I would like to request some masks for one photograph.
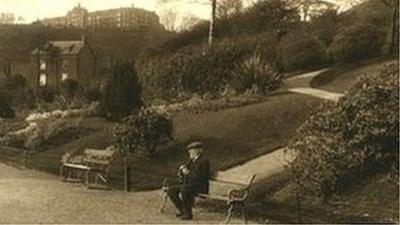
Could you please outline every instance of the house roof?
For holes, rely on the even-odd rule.
[[[33,55],[44,54],[48,54],[52,51],[57,51],[61,55],[77,55],[85,45],[84,41],[49,41],[44,45],[38,48],[34,49],[31,53]]]

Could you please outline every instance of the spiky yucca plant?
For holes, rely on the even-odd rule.
[[[262,60],[260,54],[257,53],[246,59],[240,64],[236,67],[234,71],[235,75],[233,80],[232,85],[240,94],[247,91],[255,92],[261,94],[266,94],[272,90],[276,89],[281,84],[282,74],[277,71],[271,64]]]

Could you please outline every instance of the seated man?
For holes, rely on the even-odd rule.
[[[188,151],[190,160],[185,164],[180,167],[178,174],[180,177],[179,181],[174,184],[169,184],[169,188],[167,194],[179,212],[177,216],[184,220],[191,220],[193,216],[192,213],[192,207],[194,202],[194,198],[197,194],[202,193],[208,193],[209,185],[210,173],[210,164],[208,159],[203,156],[202,143],[200,142],[193,142],[186,147]]]

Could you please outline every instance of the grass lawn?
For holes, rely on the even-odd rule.
[[[360,62],[348,65],[344,65],[337,66],[321,74],[314,79],[311,84],[312,87],[322,89],[327,91],[338,92],[343,93],[344,92],[357,82],[358,78],[363,75],[371,73],[378,72],[382,67],[386,63],[398,61],[398,58],[381,58]]]
[[[175,175],[178,167],[186,161],[187,154],[184,150],[186,144],[193,140],[200,140],[204,142],[205,146],[205,153],[210,160],[213,170],[219,170],[228,168],[237,165],[255,157],[272,151],[280,147],[285,146],[288,140],[294,137],[296,130],[306,119],[314,108],[321,103],[320,99],[310,97],[296,94],[283,94],[269,98],[265,101],[260,103],[238,108],[215,112],[211,112],[193,115],[187,114],[178,114],[174,116],[174,133],[175,141],[169,145],[159,149],[157,158],[153,160],[142,158],[136,158],[131,160],[131,177],[132,187],[138,189],[148,189],[159,188],[162,180],[166,177]],[[122,173],[121,169],[115,168],[114,173],[121,184]]]
[[[318,99],[303,95],[286,93],[273,96],[260,103],[216,112],[210,112],[199,114],[187,114],[179,113],[173,116],[175,141],[165,146],[160,147],[156,158],[151,160],[144,157],[134,157],[130,158],[131,172],[131,185],[133,190],[138,190],[159,188],[162,180],[166,177],[175,175],[178,167],[187,160],[187,152],[184,151],[186,144],[193,140],[202,140],[205,145],[205,154],[209,157],[213,170],[225,169],[239,164],[258,156],[272,151],[280,147],[285,146],[288,140],[294,137],[296,130],[307,118],[312,110],[322,102]],[[90,134],[62,145],[31,155],[29,163],[29,167],[53,173],[58,173],[61,156],[67,152],[76,151],[82,151],[86,148],[105,148],[113,143],[113,128],[114,124],[103,119],[97,118],[86,118],[83,122],[83,127],[96,130]],[[116,188],[122,187],[122,180],[123,176],[121,159],[117,158],[112,167],[111,172]],[[22,163],[24,158],[24,153],[1,148],[0,157]]]

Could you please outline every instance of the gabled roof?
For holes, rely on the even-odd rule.
[[[50,41],[45,44],[45,45],[35,49],[31,52],[31,55],[38,55],[40,51],[40,54],[48,54],[52,51],[57,51],[58,54],[63,55],[77,55],[85,45],[84,41]]]

